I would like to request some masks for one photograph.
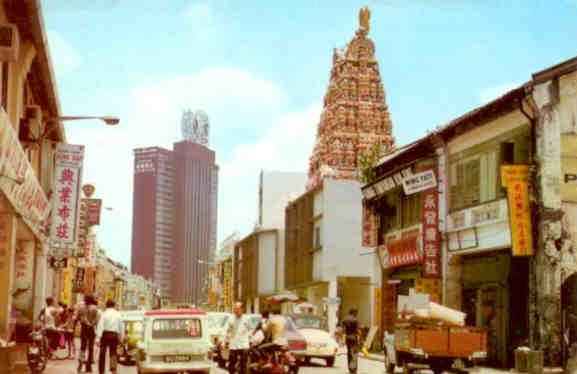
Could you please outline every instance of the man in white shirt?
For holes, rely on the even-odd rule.
[[[106,350],[109,349],[110,363],[110,370],[112,373],[116,373],[117,363],[117,346],[122,341],[124,333],[123,325],[120,313],[115,309],[116,303],[112,300],[108,300],[106,303],[106,310],[102,313],[98,322],[96,334],[97,341],[100,347],[99,358],[99,373],[104,374],[106,357]]]
[[[230,374],[235,374],[238,361],[240,365],[239,374],[245,374],[247,367],[247,352],[249,348],[249,343],[251,332],[251,328],[249,323],[243,314],[243,308],[242,303],[238,302],[234,304],[233,310],[234,316],[228,323],[226,334],[227,343],[230,350],[229,359],[229,364],[228,369]]]

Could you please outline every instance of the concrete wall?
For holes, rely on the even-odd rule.
[[[333,280],[338,276],[371,276],[371,264],[370,257],[362,254],[370,251],[370,249],[362,247],[362,196],[359,182],[346,180],[334,180],[326,179],[323,184],[323,209],[322,228],[323,244],[322,253],[322,280],[326,281]]]
[[[296,198],[304,193],[306,180],[306,173],[274,171],[261,171],[259,193],[259,223],[262,229],[278,229],[278,240],[276,270],[277,274],[275,287],[276,291],[284,289],[284,281],[285,219],[285,208],[288,202]]]
[[[258,266],[258,295],[266,295],[274,293],[275,289],[275,270],[277,246],[277,237],[276,232],[266,232],[258,235],[258,257],[259,261]]]

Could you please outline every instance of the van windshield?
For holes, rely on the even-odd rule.
[[[154,319],[152,327],[152,339],[177,339],[198,338],[202,336],[201,325],[201,320],[196,318],[184,318],[180,319]]]

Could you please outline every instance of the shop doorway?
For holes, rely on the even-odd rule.
[[[514,350],[520,346],[528,346],[529,332],[529,322],[528,318],[529,312],[528,308],[529,290],[529,258],[523,257],[511,257],[511,267],[509,275],[509,287],[510,291],[509,310],[509,335],[507,349],[508,347],[508,364],[514,363]]]

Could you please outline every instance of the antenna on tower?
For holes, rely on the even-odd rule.
[[[208,147],[209,131],[209,119],[206,113],[202,110],[198,110],[195,112],[189,109],[183,111],[181,122],[181,127],[182,135],[184,140],[194,142]]]

